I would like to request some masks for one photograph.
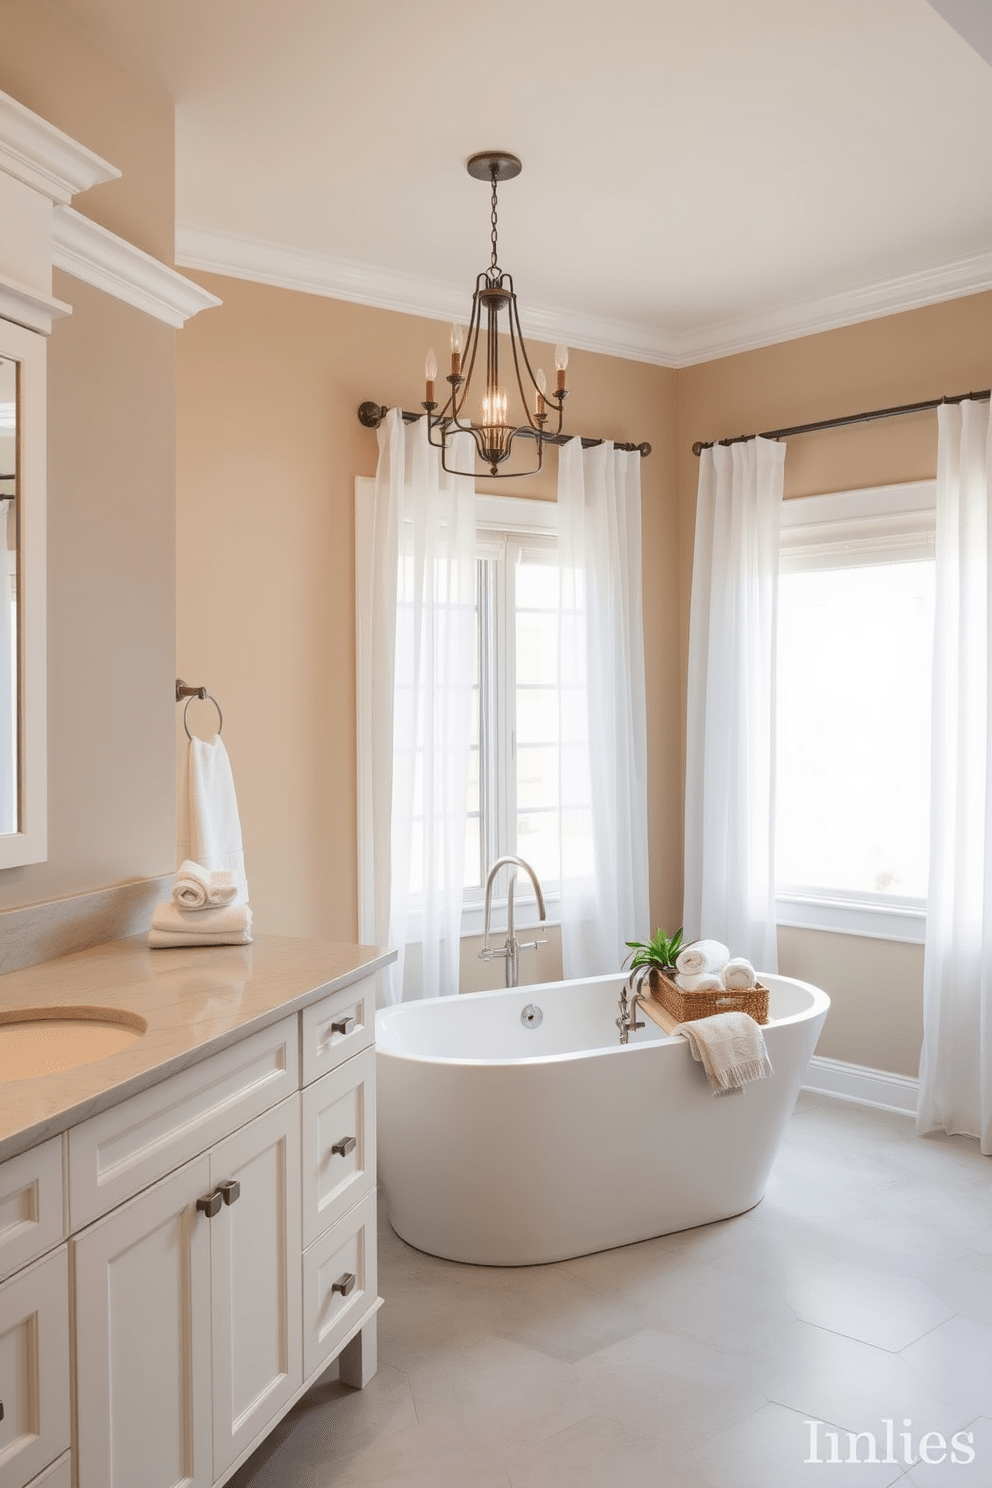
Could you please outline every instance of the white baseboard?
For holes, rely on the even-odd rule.
[[[918,1079],[814,1055],[810,1058],[802,1088],[852,1102],[915,1116],[918,1096]]]

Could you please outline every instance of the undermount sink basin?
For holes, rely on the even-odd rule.
[[[147,1022],[136,1014],[116,1009],[96,1007],[40,1007],[0,1012],[0,1081],[16,1081],[65,1070],[99,1060],[128,1046],[147,1031]]]

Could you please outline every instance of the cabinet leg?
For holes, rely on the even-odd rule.
[[[376,1373],[377,1365],[377,1320],[374,1316],[342,1350],[339,1356],[339,1378],[341,1382],[358,1389],[364,1388]]]

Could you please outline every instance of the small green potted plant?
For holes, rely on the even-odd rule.
[[[672,979],[676,976],[676,959],[682,947],[682,927],[671,936],[659,929],[648,942],[627,942],[630,954],[624,959],[623,968],[629,966],[631,975],[641,970],[643,976],[653,972],[659,972]]]

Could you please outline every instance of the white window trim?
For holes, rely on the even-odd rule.
[[[781,518],[780,565],[783,571],[835,567],[840,554],[847,565],[879,563],[881,554],[897,555],[892,559],[933,556],[936,494],[935,479],[784,500]],[[776,919],[779,926],[818,930],[889,941],[924,943],[926,931],[926,900],[855,892],[828,892],[799,885],[780,885],[776,893]]]

